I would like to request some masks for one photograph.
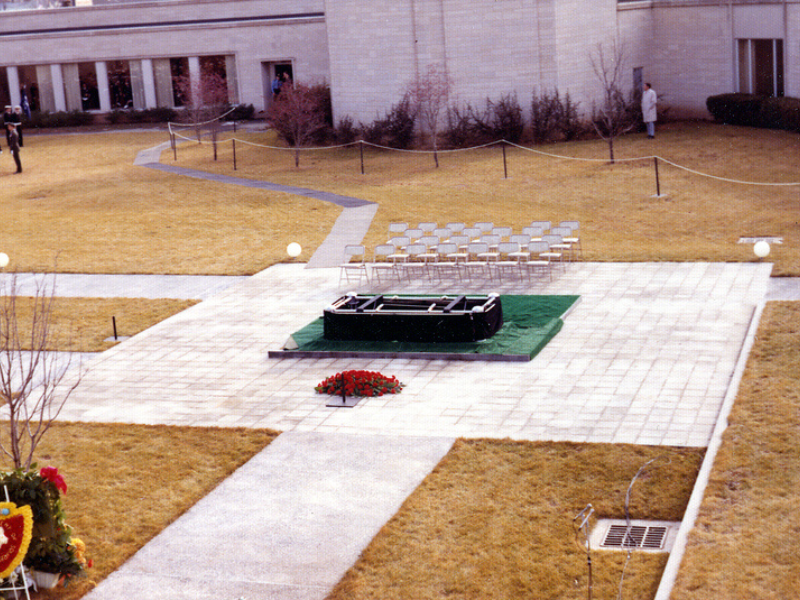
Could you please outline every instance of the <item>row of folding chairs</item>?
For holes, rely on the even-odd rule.
[[[362,279],[379,283],[386,279],[413,281],[418,278],[438,279],[442,282],[446,279],[501,279],[507,275],[520,279],[526,276],[530,280],[533,274],[545,274],[552,280],[554,269],[564,266],[564,251],[555,244],[551,245],[547,240],[535,240],[523,246],[516,242],[499,242],[495,248],[485,241],[469,242],[464,249],[454,242],[440,242],[434,251],[424,244],[410,244],[400,252],[393,244],[380,244],[375,247],[371,263],[367,261],[366,250],[363,245],[348,245],[345,250],[345,258],[341,265],[339,283],[345,278],[351,283],[354,276],[359,284]]]
[[[559,244],[559,250],[568,250],[567,257],[571,261],[582,255],[582,246],[579,231],[580,225],[578,221],[562,221],[555,227],[550,221],[533,221],[530,225],[523,227],[520,233],[513,233],[512,227],[496,226],[491,222],[479,222],[470,228],[461,223],[449,223],[443,227],[439,227],[434,222],[421,223],[415,228],[408,229],[407,223],[390,223],[390,236],[387,242],[402,251],[410,244],[426,244],[433,252],[439,242],[455,242],[463,250],[469,242],[486,241],[494,249],[501,242],[518,242],[522,248],[531,241],[549,241],[550,245]],[[556,242],[553,236],[561,236],[561,240]]]

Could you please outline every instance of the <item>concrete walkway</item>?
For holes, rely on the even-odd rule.
[[[95,358],[61,416],[67,420],[230,426],[271,427],[285,432],[277,440],[154,540],[86,597],[92,600],[119,598],[134,588],[150,598],[322,600],[378,530],[433,467],[457,436],[699,446],[707,444],[737,364],[741,364],[743,342],[757,324],[750,319],[769,289],[769,264],[661,263],[657,264],[575,263],[553,282],[475,283],[458,288],[495,289],[504,293],[578,293],[582,298],[555,339],[530,363],[469,363],[401,360],[267,359],[266,351],[279,348],[288,335],[319,315],[324,306],[344,291],[338,287],[338,269],[304,269],[301,264],[276,266],[232,286]],[[396,376],[408,386],[399,396],[364,400],[354,409],[329,408],[313,388],[322,378],[345,368],[375,369]],[[401,290],[448,294],[454,287],[418,283]]]
[[[152,600],[245,599],[322,600],[358,558],[379,527],[391,518],[409,495],[451,447],[454,439],[284,433],[148,544],[85,598],[93,600],[117,600],[134,596]]]
[[[695,446],[706,446],[735,372],[745,359],[745,341],[755,333],[757,309],[771,290],[769,264],[660,263],[656,264],[575,263],[553,282],[488,282],[363,286],[368,291],[441,293],[489,291],[523,294],[579,294],[582,298],[555,339],[530,363],[451,362],[398,359],[267,359],[266,351],[279,349],[288,335],[319,316],[323,307],[343,293],[337,268],[305,269],[303,264],[279,265],[225,288],[206,300],[106,352],[93,361],[61,417],[69,420],[228,426],[269,427],[286,432],[145,547],[87,596],[90,600],[117,599],[135,591],[148,598],[322,600],[381,527],[460,436]],[[328,408],[312,388],[326,376],[346,368],[365,368],[396,376],[408,386],[397,396],[362,400],[355,409]],[[348,208],[336,226],[345,234],[337,244],[356,242],[346,232],[350,214],[367,223],[367,206]],[[334,245],[319,256],[319,267],[336,265]],[[789,285],[780,293],[800,297],[800,286]]]

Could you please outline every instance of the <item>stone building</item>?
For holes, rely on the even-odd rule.
[[[737,91],[800,97],[800,0],[340,0],[6,0],[0,4],[0,102],[18,104],[25,95],[34,109],[108,111],[121,108],[173,107],[182,105],[179,80],[199,81],[213,73],[225,78],[228,100],[265,109],[272,100],[270,84],[275,75],[285,73],[296,81],[330,83],[335,117],[367,122],[383,114],[401,98],[409,83],[433,66],[446,70],[452,83],[451,103],[481,103],[513,92],[525,108],[533,93],[566,92],[587,111],[599,93],[599,83],[591,63],[601,46],[610,57],[613,43],[623,52],[623,86],[632,89],[649,80],[673,116],[706,116],[705,99],[712,94]]]

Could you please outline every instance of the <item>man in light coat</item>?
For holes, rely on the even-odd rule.
[[[652,88],[650,84],[645,82],[642,97],[641,104],[643,119],[647,129],[647,135],[649,139],[654,138],[655,130],[655,122],[657,119],[657,111],[656,107],[657,103],[657,98],[656,93]]]

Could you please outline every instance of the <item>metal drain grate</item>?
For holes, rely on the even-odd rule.
[[[662,548],[669,528],[665,526],[617,525],[610,525],[601,545],[602,548],[639,549],[658,550]]]

